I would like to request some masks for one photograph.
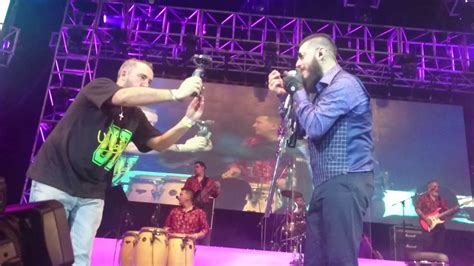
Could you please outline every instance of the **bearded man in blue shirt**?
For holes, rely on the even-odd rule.
[[[268,75],[268,87],[283,99],[288,94],[292,94],[295,114],[300,127],[306,136],[310,153],[310,160],[314,188],[307,217],[307,234],[304,265],[311,266],[341,266],[358,265],[357,256],[363,229],[363,218],[373,193],[373,171],[374,167],[372,129],[372,118],[369,94],[360,80],[353,75],[343,70],[337,61],[337,48],[333,40],[328,35],[317,33],[306,38],[300,43],[295,72],[282,74],[275,70]]]

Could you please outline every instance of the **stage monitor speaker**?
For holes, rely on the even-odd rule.
[[[5,266],[19,266],[23,265],[20,252],[21,246],[18,228],[14,225],[18,223],[18,219],[13,216],[9,216],[1,215],[0,218],[0,265]]]
[[[71,265],[74,260],[73,251],[70,236],[70,231],[66,214],[63,206],[59,201],[51,200],[21,205],[13,205],[7,206],[3,221],[10,224],[11,231],[16,231],[21,246],[20,250],[22,262],[26,265]]]

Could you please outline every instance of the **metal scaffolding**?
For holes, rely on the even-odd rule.
[[[21,29],[14,27],[9,27],[2,30],[5,32],[0,32],[1,39],[0,42],[0,67],[8,67],[13,57],[14,57]]]
[[[80,89],[95,76],[99,60],[122,60],[129,57],[145,59],[163,69],[195,67],[189,58],[195,53],[204,53],[212,56],[211,72],[235,76],[248,75],[261,75],[263,84],[269,71],[274,68],[282,70],[293,69],[296,60],[299,42],[305,37],[313,33],[326,33],[334,39],[338,47],[338,59],[342,66],[362,79],[365,84],[386,87],[423,88],[449,91],[453,93],[465,93],[474,94],[474,34],[402,27],[370,25],[300,18],[270,16],[230,12],[127,3],[116,0],[69,0],[60,32],[52,35],[51,46],[56,50],[32,158],[48,134],[52,130]],[[23,196],[27,196],[28,186],[26,182]]]
[[[31,157],[31,161],[33,161],[38,149],[63,115],[82,87],[94,78],[98,63],[101,44],[97,34],[102,12],[103,1],[91,2],[69,0],[67,4],[61,29],[58,34],[53,34],[51,41],[55,50],[53,62],[48,83],[48,87],[43,102],[43,106]],[[26,178],[21,199],[22,204],[28,202],[30,184],[30,180]]]

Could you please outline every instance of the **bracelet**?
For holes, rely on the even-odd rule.
[[[178,101],[178,99],[173,92],[173,90],[171,89],[169,89],[170,94],[173,101]]]
[[[183,123],[185,127],[190,128],[194,125],[195,125],[195,121],[194,121],[191,119],[185,116],[181,121]]]

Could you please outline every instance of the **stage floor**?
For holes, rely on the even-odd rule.
[[[195,266],[235,266],[252,265],[265,266],[288,265],[294,259],[291,253],[241,249],[231,248],[217,247],[197,246],[197,248],[195,259]],[[120,241],[116,241],[115,239],[95,238],[91,264],[93,266],[107,266],[118,265],[118,263],[114,263],[114,251],[117,243],[116,256],[117,259],[119,256],[119,249]],[[366,259],[359,259],[359,265],[364,266],[401,266],[406,264],[402,262],[374,260]]]

